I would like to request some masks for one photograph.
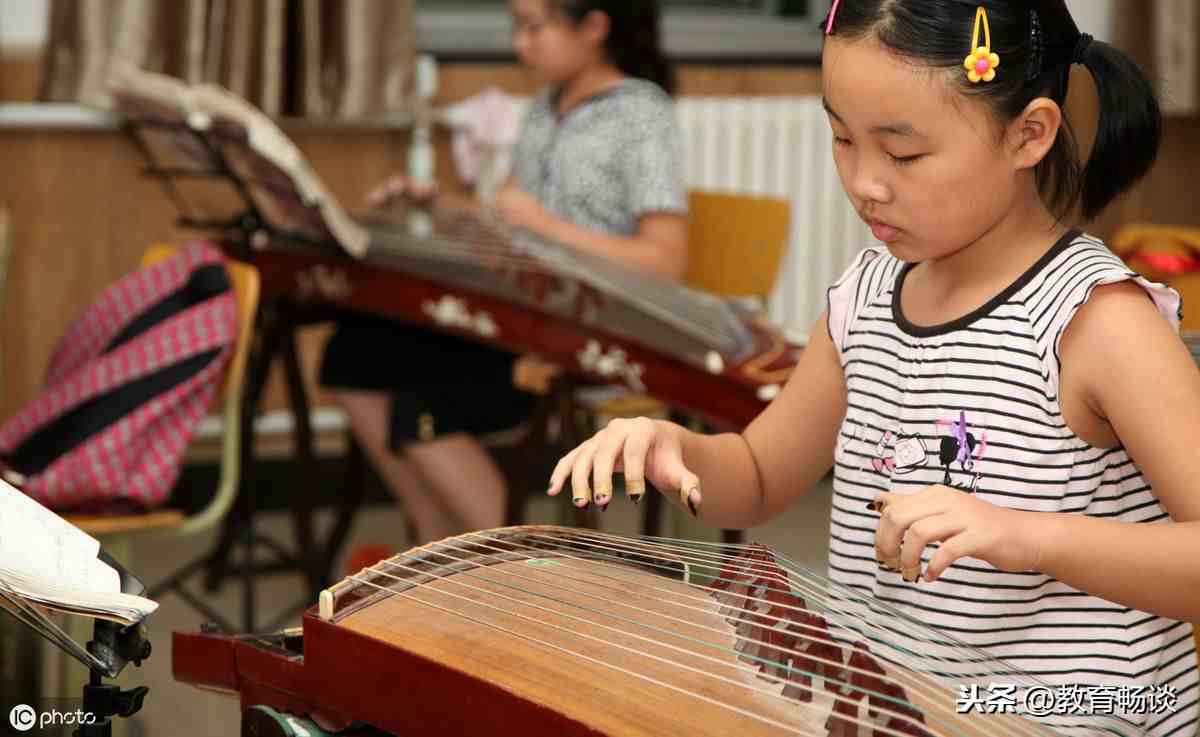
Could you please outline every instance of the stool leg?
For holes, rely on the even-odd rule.
[[[323,561],[313,533],[313,515],[318,474],[310,417],[310,406],[300,367],[296,342],[297,324],[289,312],[283,317],[284,329],[282,349],[289,406],[294,422],[294,457],[293,468],[295,483],[291,496],[291,510],[296,558],[300,561],[308,581],[311,597],[315,600],[323,588],[331,583],[331,561]]]

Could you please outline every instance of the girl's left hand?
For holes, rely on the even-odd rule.
[[[940,485],[928,487],[915,495],[880,494],[873,502],[881,517],[876,536],[876,558],[883,566],[900,570],[906,581],[915,582],[921,575],[922,553],[931,542],[940,542],[940,546],[931,558],[924,576],[927,581],[934,581],[955,561],[965,556],[981,559],[1006,572],[1022,572],[1037,569],[1041,558],[1040,522],[1044,515],[999,507],[966,492]]]
[[[495,200],[494,206],[499,215],[510,225],[535,231],[547,218],[547,212],[539,200],[532,195],[517,186],[507,186],[498,193]]]

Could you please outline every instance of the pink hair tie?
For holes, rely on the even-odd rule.
[[[834,0],[830,11],[826,29],[826,35],[830,35],[832,32],[834,21],[836,14],[840,5],[841,0]]]

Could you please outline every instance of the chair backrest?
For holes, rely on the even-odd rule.
[[[233,505],[240,477],[241,413],[246,368],[254,333],[261,288],[258,270],[253,266],[236,260],[227,260],[226,265],[237,303],[239,333],[234,354],[230,361],[218,401],[222,409],[222,444],[220,478],[217,491],[207,506],[197,513],[189,516],[180,527],[170,531],[177,534],[190,534],[210,528],[225,516]],[[178,249],[178,245],[164,244],[150,247],[143,256],[142,267],[171,257]]]
[[[1200,251],[1200,228],[1146,223],[1131,223],[1120,228],[1113,237],[1109,246],[1113,252],[1123,258],[1145,249],[1153,249],[1184,254]]]
[[[240,477],[241,422],[240,418],[246,366],[253,337],[260,292],[260,278],[256,267],[227,259],[226,267],[234,292],[237,305],[239,331],[234,353],[226,368],[226,374],[217,400],[222,408],[222,445],[220,478],[217,491],[207,505],[198,512],[184,518],[180,509],[168,508],[149,513],[119,516],[68,515],[67,520],[89,534],[108,537],[133,534],[155,534],[188,535],[208,530],[221,520],[233,506]],[[143,268],[171,257],[180,249],[176,244],[152,245],[143,255],[141,262]]]
[[[708,192],[694,191],[689,194],[689,266],[685,281],[688,286],[724,297],[757,297],[765,300],[775,286],[789,239],[791,219],[789,204],[783,200]]]
[[[249,351],[253,336],[254,322],[259,300],[260,278],[256,268],[240,261],[227,260],[226,267],[237,301],[239,333],[234,354],[230,361],[222,388],[222,397],[231,392],[240,395],[244,380]],[[140,261],[143,268],[172,257],[178,250],[179,246],[172,244],[160,244],[149,247]]]
[[[1200,229],[1192,227],[1136,223],[1121,227],[1110,241],[1110,249],[1127,263],[1129,267],[1148,279],[1168,284],[1180,293],[1185,307],[1195,304],[1200,298]],[[1185,309],[1180,329],[1185,332],[1200,331],[1200,315]]]

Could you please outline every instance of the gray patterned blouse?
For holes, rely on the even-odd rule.
[[[514,151],[514,175],[519,186],[537,198],[552,214],[585,227],[614,235],[628,236],[637,233],[639,217],[651,213],[687,213],[687,197],[684,180],[681,130],[675,117],[672,99],[659,86],[644,80],[630,78],[575,107],[560,120],[554,108],[552,90],[537,94],[523,122],[520,137]]]

